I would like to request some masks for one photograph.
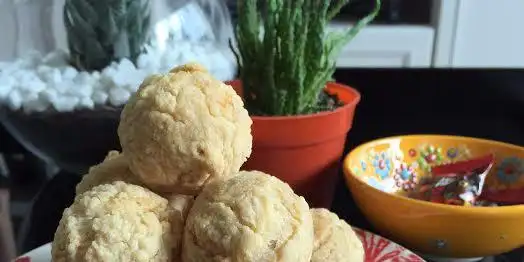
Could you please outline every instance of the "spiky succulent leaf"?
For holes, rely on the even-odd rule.
[[[375,0],[375,7],[370,14],[359,21],[351,28],[343,32],[327,32],[327,26],[332,19],[350,0],[339,0],[334,2],[330,0],[238,0],[238,22],[236,28],[237,50],[233,49],[239,67],[240,77],[243,83],[246,105],[252,114],[267,115],[293,115],[313,113],[323,109],[319,107],[318,102],[326,82],[330,81],[335,70],[335,61],[344,46],[355,37],[360,30],[374,19],[380,10],[381,0]],[[260,2],[265,3],[265,9],[258,8]]]
[[[143,51],[144,46],[149,39],[150,25],[150,0],[66,0],[64,7],[64,24],[66,29],[71,61],[72,65],[81,70],[91,71],[103,69],[112,62],[127,58],[134,62]]]

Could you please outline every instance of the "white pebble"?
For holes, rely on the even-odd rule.
[[[48,82],[46,83],[54,84],[62,82],[62,75],[59,69],[57,68],[51,68],[51,66],[49,70],[48,70],[45,68],[41,68],[41,72],[40,77],[42,80]]]
[[[143,54],[139,57],[137,62],[137,66],[139,69],[147,74],[159,73],[160,71],[160,61],[162,60],[159,58],[165,54],[160,54],[155,51],[151,51],[153,52]]]
[[[79,108],[91,109],[99,105],[109,104],[115,106],[119,106],[126,103],[132,93],[136,92],[143,79],[152,74],[166,73],[174,67],[190,62],[198,62],[204,65],[217,78],[221,80],[230,80],[236,74],[236,65],[233,58],[228,56],[216,47],[214,43],[198,41],[189,41],[185,39],[159,44],[154,42],[147,46],[144,53],[139,56],[136,66],[129,59],[124,59],[119,62],[114,62],[99,72],[89,72],[79,71],[69,64],[69,58],[67,53],[59,50],[48,54],[43,57],[37,53],[30,53],[12,62],[0,62],[0,102],[15,110],[22,108],[28,112],[47,110],[51,106],[61,112],[72,111]],[[198,34],[208,36],[205,28],[199,32],[195,32],[191,39],[196,39]],[[194,12],[195,16],[202,15],[196,11],[189,7],[190,12]],[[207,26],[194,24],[195,27]]]
[[[181,54],[178,62],[177,65],[193,62],[197,62],[199,58],[198,59],[197,55],[191,52],[181,52]]]
[[[74,88],[74,82],[70,80],[66,80],[68,81],[54,82],[50,82],[49,87],[55,89],[58,93],[59,94],[65,94],[69,93],[70,89],[73,88]]]
[[[101,74],[101,75],[98,81],[97,87],[98,87],[103,90],[108,90],[108,88],[115,86],[115,85],[111,76],[107,76],[106,74]]]
[[[10,66],[10,64],[11,63],[5,62],[0,61],[0,72],[4,71],[4,70]]]
[[[112,82],[114,75],[117,73],[115,68],[111,66],[108,67],[102,70],[101,75],[101,79],[108,81],[106,80],[108,80]]]
[[[16,79],[17,82],[23,81],[27,81],[30,77],[31,79],[31,70],[29,70],[25,68],[20,68],[20,69],[9,73],[12,77]]]
[[[34,87],[35,88],[41,88],[40,84],[35,84],[35,82],[40,81],[38,77],[35,73],[34,71],[23,69],[25,70],[20,70],[15,72],[11,75],[16,79],[17,83],[16,82],[17,89],[18,89],[23,92],[32,92]]]
[[[135,75],[137,70],[136,69],[133,63],[131,62],[127,59],[123,59],[117,67],[113,74],[113,72],[112,71],[110,76],[113,82],[116,86],[125,86],[130,84],[130,78],[134,75]]]
[[[150,63],[150,59],[151,59],[149,55],[147,54],[140,54],[137,60],[137,67],[142,69],[148,67]]]
[[[51,67],[44,64],[37,67],[36,72],[39,77],[45,81],[47,81],[48,77],[52,74],[54,68]]]
[[[24,111],[29,112],[36,111],[40,112],[45,110],[49,107],[50,103],[48,100],[42,98],[37,94],[31,94],[29,95],[24,95],[25,102],[24,100],[23,104],[22,106],[24,110]]]
[[[91,76],[94,81],[98,80],[100,77],[100,72],[96,71],[92,73]]]
[[[119,87],[116,87],[109,90],[109,102],[114,106],[118,106],[122,105],[126,103],[130,96],[130,92],[123,88]]]
[[[120,62],[117,66],[117,70],[119,71],[130,72],[136,70],[136,68],[135,66],[129,59],[125,58],[120,61]]]
[[[9,94],[6,102],[8,107],[12,110],[15,111],[19,110],[21,107],[23,100],[23,99],[19,91],[17,90],[12,90]]]
[[[18,70],[23,69],[23,67],[21,67],[20,61],[16,60],[12,62],[5,66],[1,69],[1,73],[5,75],[10,75],[17,71]]]
[[[72,96],[59,96],[53,103],[54,108],[59,112],[68,112],[73,111],[78,104],[79,102],[79,98]]]
[[[184,24],[183,31],[184,36],[192,42],[196,42],[206,37],[211,38],[215,38],[211,30],[211,26],[202,9],[197,3],[192,2],[186,5],[179,11],[182,19],[191,19],[192,22]]]
[[[46,83],[36,77],[32,78],[29,78],[24,81],[19,82],[20,86],[20,90],[23,91],[31,93],[38,93],[46,89],[47,87]]]
[[[65,68],[64,69],[62,73],[62,77],[65,79],[69,79],[70,80],[75,78],[78,74],[78,71],[73,67],[69,66]]]
[[[92,97],[91,97],[95,104],[106,104],[108,100],[108,95],[106,92],[99,90],[97,90],[93,92]]]
[[[163,70],[168,71],[175,66],[178,65],[183,58],[182,54],[184,54],[179,50],[181,49],[175,49],[169,50],[162,56],[161,64],[161,68],[163,68]]]
[[[39,100],[39,96],[38,93],[24,92],[20,92],[21,97],[25,98],[22,104],[23,104],[27,101]]]
[[[128,80],[128,84],[124,86],[123,87],[127,90],[132,93],[136,92],[143,81],[149,74],[144,73],[146,72],[141,71],[137,71],[132,75],[130,76]]]
[[[5,100],[8,96],[11,91],[16,84],[16,82],[14,78],[8,75],[4,75],[0,74],[0,101]]]
[[[192,47],[191,43],[187,42],[182,42],[176,45],[173,45],[170,49],[171,52],[188,53],[193,52],[191,51]],[[175,50],[176,48],[176,52]]]
[[[209,64],[212,65],[213,71],[212,71],[217,79],[224,81],[231,80],[235,77],[236,73],[236,62],[233,57],[229,57],[221,51],[215,51],[208,59]]]
[[[67,90],[67,94],[77,97],[81,98],[90,97],[93,92],[93,86],[88,84],[74,84]]]
[[[78,73],[74,79],[73,79],[76,84],[85,85],[91,85],[96,81],[94,77],[90,74],[86,72],[82,72]]]
[[[39,99],[43,99],[42,100],[52,104],[57,100],[59,95],[55,89],[48,88],[40,93],[39,95]]]
[[[78,104],[79,107],[85,109],[93,109],[94,107],[94,103],[92,99],[88,97],[85,97],[81,98]]]

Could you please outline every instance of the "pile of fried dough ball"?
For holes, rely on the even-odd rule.
[[[122,152],[110,151],[102,163],[92,167],[77,186],[74,203],[64,211],[52,244],[52,258],[54,262],[134,261],[155,262],[204,262],[209,261],[252,262],[364,261],[364,252],[362,244],[350,226],[326,209],[310,209],[304,198],[295,194],[290,186],[277,178],[259,171],[238,171],[251,153],[252,140],[251,127],[252,122],[240,98],[232,87],[215,79],[199,64],[188,64],[176,68],[164,75],[153,75],[145,79],[137,91],[123,109],[118,130]]]

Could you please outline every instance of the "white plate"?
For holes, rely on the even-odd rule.
[[[385,238],[357,228],[355,228],[355,231],[362,241],[366,254],[365,262],[401,261],[404,262],[424,262],[424,260],[407,249]],[[51,258],[50,254],[51,246],[49,243],[30,252],[15,260],[15,262],[50,262]]]

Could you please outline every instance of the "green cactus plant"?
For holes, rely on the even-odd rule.
[[[350,0],[343,0],[336,1],[328,0],[261,0],[265,4],[265,8],[260,8],[259,0],[238,0],[237,4],[238,12],[238,20],[236,31],[237,48],[232,48],[236,56],[245,96],[246,106],[252,115],[295,115],[315,113],[329,108],[329,96],[324,93],[325,84],[330,81],[335,70],[335,59],[345,45],[353,39],[363,27],[370,23],[378,14],[381,4],[381,0],[375,0],[375,6],[371,13],[360,20],[352,27],[342,32],[328,32],[327,27],[329,23]]]
[[[149,39],[150,23],[150,0],[66,0],[64,7],[64,21],[70,54],[71,64],[80,70],[85,71],[101,70],[114,61],[127,58],[134,62],[144,50],[144,46]]]

